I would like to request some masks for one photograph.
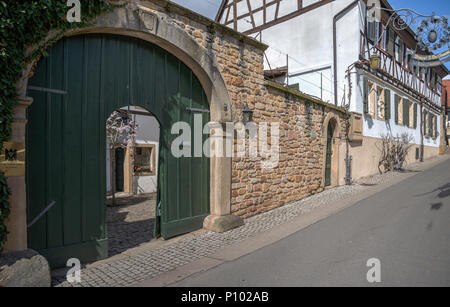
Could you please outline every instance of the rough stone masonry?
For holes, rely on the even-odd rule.
[[[326,103],[295,90],[264,81],[264,45],[247,37],[240,36],[224,28],[214,29],[207,25],[209,21],[205,20],[199,16],[185,16],[173,10],[167,14],[166,20],[181,28],[198,42],[200,47],[206,49],[211,56],[216,58],[232,102],[232,118],[235,123],[242,120],[242,111],[246,103],[254,113],[253,118],[255,123],[265,122],[269,123],[276,122],[280,124],[279,144],[280,148],[280,157],[278,166],[273,169],[261,169],[260,158],[232,158],[232,214],[247,218],[253,216],[320,192],[324,190],[324,176],[326,141],[326,118],[332,115],[338,122],[341,132],[335,142],[343,143],[347,139],[345,134],[349,114],[343,109]],[[270,131],[268,139],[270,144]]]

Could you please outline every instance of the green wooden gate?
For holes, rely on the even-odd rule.
[[[29,223],[52,202],[57,202],[28,232],[28,243],[30,248],[37,250],[47,257],[53,267],[64,266],[69,258],[78,258],[84,262],[107,257],[107,233],[105,220],[106,206],[106,119],[115,110],[129,105],[142,107],[153,113],[160,123],[160,138],[158,199],[160,203],[157,232],[167,238],[201,228],[204,218],[209,214],[209,159],[205,157],[199,158],[175,158],[171,153],[171,143],[178,135],[170,134],[172,125],[179,121],[188,122],[192,128],[194,115],[191,109],[209,110],[207,99],[198,79],[188,67],[166,51],[150,43],[136,39],[120,36],[95,34],[65,38],[52,47],[48,57],[42,59],[38,65],[29,85],[34,87],[27,94],[35,99],[28,111],[27,144],[27,216]],[[42,91],[42,88],[66,91],[66,95]],[[201,112],[204,124],[209,121],[209,113]]]
[[[333,152],[332,149],[333,135],[334,133],[333,128],[330,121],[328,125],[327,130],[326,161],[325,180],[325,186],[330,186],[331,184],[331,180],[332,160],[332,156]]]

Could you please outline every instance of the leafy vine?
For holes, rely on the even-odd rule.
[[[68,10],[72,7],[68,7],[68,2],[63,0],[38,0],[32,1],[0,0],[0,70],[1,74],[0,81],[0,151],[4,143],[11,138],[11,124],[13,120],[13,108],[17,103],[17,94],[16,85],[28,65],[46,54],[46,50],[66,32],[72,29],[89,26],[96,16],[122,5],[116,4],[112,1],[104,0],[81,0],[81,22],[69,22],[67,18]],[[10,190],[7,185],[6,177],[0,171],[0,252],[2,251],[8,234],[5,223],[10,213],[10,206],[9,202]],[[56,30],[58,34],[48,41],[49,32]]]

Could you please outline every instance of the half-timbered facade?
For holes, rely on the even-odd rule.
[[[372,20],[369,16],[367,0],[224,0],[217,15],[217,21],[263,42],[270,46],[265,53],[265,64],[266,74],[270,79],[270,73],[284,68],[287,72],[283,76],[276,79],[329,103],[344,107],[356,114],[350,136],[353,143],[348,152],[353,157],[352,176],[355,179],[378,172],[379,150],[377,143],[382,136],[391,135],[396,136],[407,132],[413,139],[414,147],[407,161],[411,162],[438,154],[441,143],[441,96],[442,78],[448,74],[448,70],[443,66],[433,67],[414,67],[411,60],[411,52],[415,50],[417,43],[411,28],[401,29],[390,24],[386,27],[392,13],[392,8],[386,0],[378,1],[381,8],[381,18]],[[380,59],[380,66],[377,70],[370,67],[370,58],[377,54]]]

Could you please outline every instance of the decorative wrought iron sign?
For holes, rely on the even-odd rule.
[[[398,31],[402,31],[417,25],[414,37],[417,42],[416,49],[409,51],[413,65],[420,67],[430,67],[439,66],[450,61],[450,28],[448,24],[448,18],[438,16],[434,13],[428,16],[419,13],[409,8],[403,8],[396,10],[381,7],[379,0],[368,0],[368,19],[380,22],[381,18],[381,11],[387,11],[391,13],[389,18],[383,28],[383,30],[377,42],[380,42],[389,25]],[[419,52],[433,53],[445,47],[448,50],[435,55],[420,55]]]

